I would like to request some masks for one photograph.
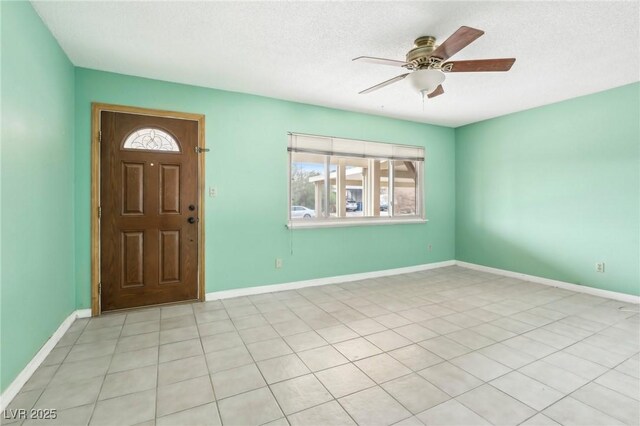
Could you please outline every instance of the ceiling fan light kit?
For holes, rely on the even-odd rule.
[[[438,86],[445,81],[445,75],[442,71],[435,69],[420,69],[409,74],[408,79],[411,85],[419,92],[424,95],[428,95],[435,91]]]
[[[406,61],[394,60],[374,57],[362,56],[352,60],[379,64],[402,67],[410,71],[359,92],[361,94],[365,94],[402,80],[407,77],[411,85],[422,94],[432,98],[445,93],[442,84],[446,78],[444,73],[453,72],[492,72],[509,71],[516,58],[489,59],[454,61],[444,62],[485,33],[483,31],[469,27],[463,26],[440,45],[436,46],[436,38],[432,36],[424,36],[417,38],[414,42],[414,46],[406,55]]]

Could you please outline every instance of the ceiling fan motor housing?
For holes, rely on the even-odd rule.
[[[436,38],[432,36],[423,36],[418,38],[414,42],[414,48],[409,51],[406,55],[407,68],[413,70],[431,68],[438,68],[442,61],[440,58],[430,57],[437,46],[435,44]]]

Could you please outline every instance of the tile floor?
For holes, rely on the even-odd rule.
[[[640,416],[640,333],[638,306],[456,267],[334,285],[207,302],[146,309],[76,321],[8,408],[57,409],[56,421],[2,421],[11,424],[116,425],[394,425],[638,425]]]

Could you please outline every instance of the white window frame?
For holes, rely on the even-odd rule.
[[[358,226],[421,223],[426,223],[424,168],[425,151],[423,147],[323,136],[289,132],[288,157],[288,193],[287,228],[308,228]],[[322,155],[328,160],[331,156],[340,157],[365,158],[375,160],[400,161],[404,160],[416,161],[416,215],[394,215],[393,208],[395,180],[393,176],[395,166],[389,168],[388,183],[388,216],[334,217],[323,217],[316,211],[316,218],[304,220],[292,220],[291,210],[295,204],[292,203],[292,185],[291,178],[293,154],[297,152],[303,152]],[[330,186],[330,179],[325,179],[325,193]],[[325,177],[329,168],[329,161],[325,161]],[[326,204],[329,197],[325,196]]]

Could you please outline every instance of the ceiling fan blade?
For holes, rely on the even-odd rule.
[[[358,61],[376,64],[388,65],[393,66],[397,66],[401,67],[406,65],[407,63],[403,61],[389,59],[373,57],[365,56],[361,56],[356,58],[351,61]]]
[[[371,87],[360,92],[358,93],[361,94],[365,94],[379,89],[388,85],[392,84],[405,78],[410,73],[406,73],[401,75],[400,75],[388,80]]]
[[[484,34],[484,31],[476,29],[470,27],[462,26],[453,34],[447,39],[437,48],[432,52],[431,56],[440,58],[444,61],[458,52]]]
[[[440,95],[445,93],[442,85],[438,85],[438,87],[431,93],[426,96],[429,98],[429,99]]]
[[[442,66],[446,72],[491,72],[509,71],[516,59],[514,58],[501,58],[499,59],[466,60],[460,61],[453,61],[443,64]],[[450,70],[446,71],[446,66],[451,64],[452,68]]]

